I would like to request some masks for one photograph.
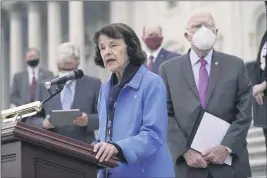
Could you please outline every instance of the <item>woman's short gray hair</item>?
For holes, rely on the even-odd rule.
[[[79,64],[80,60],[80,51],[79,47],[74,44],[75,43],[69,42],[64,43],[60,44],[57,50],[57,63],[62,63],[68,61],[72,61],[73,59],[77,61]]]

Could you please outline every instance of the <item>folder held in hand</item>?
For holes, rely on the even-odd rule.
[[[197,122],[192,132],[189,141],[189,147],[201,153],[205,153],[203,152],[218,145],[220,145],[230,126],[231,125],[227,122],[209,113],[204,111],[201,115],[199,115],[203,117],[198,118]],[[231,166],[232,162],[232,156],[229,155],[225,161],[225,165],[226,164]]]
[[[73,121],[78,117],[82,115],[82,111],[81,111],[78,109],[73,109],[69,110],[52,110],[51,115],[50,113],[50,118],[53,124],[53,125],[58,126],[64,126],[73,125]]]

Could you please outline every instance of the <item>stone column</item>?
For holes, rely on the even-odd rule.
[[[7,51],[8,51],[8,47],[6,44],[6,37],[5,39],[6,32],[6,28],[2,26],[4,26],[5,25],[1,26],[1,49],[2,53],[1,54],[1,84],[2,84],[0,88],[1,88],[1,110],[4,109],[8,109],[9,107],[9,95],[10,91],[9,70],[9,61]]]
[[[79,68],[83,70],[87,69],[86,68],[85,66],[84,47],[84,25],[83,6],[83,2],[81,1],[69,1],[69,41],[70,41],[79,46],[80,50],[80,64]]]
[[[112,23],[117,22],[126,23],[127,25],[131,26],[133,25],[133,21],[134,17],[133,16],[133,12],[135,7],[133,2],[119,1],[114,1],[110,2],[110,20]]]
[[[61,7],[60,2],[53,1],[49,1],[47,5],[48,5],[48,67],[52,72],[57,73],[56,54],[57,47],[59,46],[62,40],[61,29]]]
[[[6,83],[4,76],[5,78],[4,74],[5,76],[5,71],[3,69],[5,68],[4,64],[6,60],[5,54],[4,50],[5,52],[4,43],[4,38],[3,38],[5,33],[4,32],[3,23],[1,20],[1,54],[0,69],[1,69],[0,73],[1,73],[0,79],[0,83],[2,84],[0,87],[0,98],[1,100],[0,105],[0,109],[3,110],[4,108],[4,88],[6,84],[7,86],[7,81]]]
[[[28,47],[33,47],[37,48],[41,50],[41,38],[42,40],[41,31],[41,18],[40,10],[39,6],[37,2],[30,2],[26,5],[28,5]]]
[[[21,70],[23,67],[24,59],[23,61],[25,55],[23,54],[22,39],[22,28],[21,15],[19,11],[15,9],[10,12],[10,81],[13,81],[14,74]]]

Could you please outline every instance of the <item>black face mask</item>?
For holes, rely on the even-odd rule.
[[[36,67],[39,63],[39,59],[37,59],[39,58],[28,61],[28,65],[32,67]]]

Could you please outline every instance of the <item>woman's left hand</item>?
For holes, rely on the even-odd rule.
[[[264,92],[265,89],[266,91],[266,82],[265,81],[260,84],[255,85],[253,88],[253,94],[254,98],[258,93]]]
[[[118,151],[114,145],[104,142],[101,142],[96,144],[95,143],[93,151],[97,153],[96,155],[96,159],[101,159],[98,161],[103,162],[104,160],[107,161],[114,155],[119,153],[118,152]]]

